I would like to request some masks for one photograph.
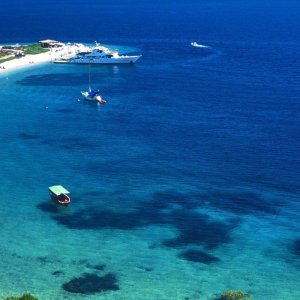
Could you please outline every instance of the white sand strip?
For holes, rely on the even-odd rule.
[[[76,55],[76,50],[79,49],[74,46],[63,46],[65,47],[51,49],[49,52],[33,55],[27,55],[24,57],[18,58],[8,61],[1,63],[0,64],[0,73],[6,72],[12,70],[18,69],[31,66],[35,64],[49,62],[66,55],[70,56],[71,55]]]

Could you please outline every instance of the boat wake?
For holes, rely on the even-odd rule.
[[[201,48],[210,48],[210,46],[205,45],[197,43],[198,42],[193,42],[192,41],[191,46]]]

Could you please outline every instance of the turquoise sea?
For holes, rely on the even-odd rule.
[[[85,103],[80,94],[88,85],[89,66],[44,64],[0,74],[0,175],[1,233],[0,262],[0,296],[19,295],[27,291],[43,300],[82,299],[216,300],[224,290],[241,289],[257,300],[300,300],[300,186],[300,137],[299,133],[300,87],[299,20],[300,4],[295,1],[149,1],[66,1],[24,2],[14,0],[3,5],[0,14],[0,44],[35,41],[45,38],[59,39],[65,42],[101,42],[124,53],[142,53],[142,58],[134,65],[91,66],[92,85],[100,90],[108,102],[104,107]],[[71,191],[72,203],[67,209],[53,206],[48,195],[48,186],[60,183]],[[193,40],[210,47],[197,48],[190,45]],[[17,21],[6,27],[13,15]]]

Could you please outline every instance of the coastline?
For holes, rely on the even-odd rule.
[[[65,55],[75,54],[76,48],[77,50],[76,46],[71,46],[67,45],[69,46],[65,46],[58,49],[51,49],[47,52],[46,53],[34,54],[27,55],[24,57],[18,58],[0,63],[0,74],[6,72],[13,70],[15,70],[34,65],[43,63],[50,62]]]
[[[44,53],[33,55],[27,55],[26,57],[18,58],[9,61],[3,62],[5,63],[0,64],[0,73],[3,73],[9,71],[18,69],[36,64],[52,61],[52,58],[49,52],[46,53]]]

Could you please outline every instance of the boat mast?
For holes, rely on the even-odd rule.
[[[91,82],[90,69],[91,67],[89,63],[89,92],[91,92]]]

